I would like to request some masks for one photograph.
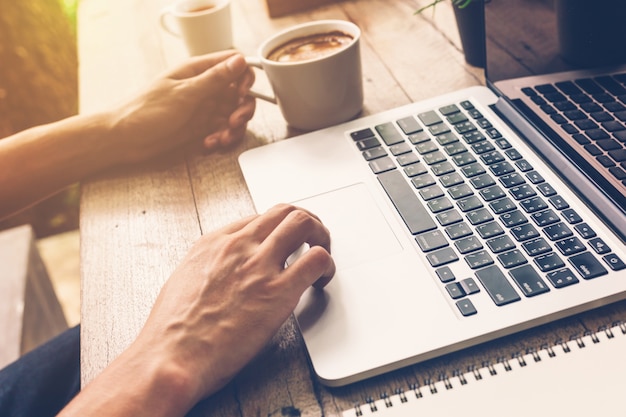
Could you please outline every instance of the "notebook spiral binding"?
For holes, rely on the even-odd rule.
[[[458,370],[453,371],[451,376],[444,374],[440,375],[437,380],[426,379],[423,385],[415,384],[410,384],[406,390],[397,388],[392,396],[385,392],[380,394],[379,399],[370,396],[361,403],[355,403],[352,409],[344,411],[343,417],[360,417],[370,415],[375,415],[387,408],[401,406],[406,403],[413,402],[430,395],[436,395],[447,390],[460,389],[464,386],[487,377],[495,377],[501,372],[512,372],[519,368],[524,367],[569,353],[576,349],[583,349],[590,345],[602,343],[615,337],[616,331],[626,335],[626,322],[614,322],[610,327],[605,326],[601,327],[595,332],[586,332],[582,335],[572,336],[569,341],[558,341],[553,345],[545,345],[536,350],[530,350],[523,354],[517,354],[509,358],[499,358],[495,363],[485,362],[479,367],[471,367],[465,372]]]

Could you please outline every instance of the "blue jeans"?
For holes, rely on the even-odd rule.
[[[80,391],[80,327],[76,326],[64,332],[46,343],[23,356],[0,371],[0,416],[7,417],[38,416],[36,417],[55,416]]]

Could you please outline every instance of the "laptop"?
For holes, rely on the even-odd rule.
[[[623,95],[625,66],[614,65],[618,75],[564,62],[558,47],[555,10],[549,2],[516,0],[494,1],[486,3],[487,86],[465,89],[247,151],[238,160],[257,211],[262,212],[277,203],[292,203],[315,212],[330,230],[337,273],[325,290],[307,289],[294,312],[315,372],[325,386],[342,386],[626,298],[626,224],[625,183],[618,169],[626,168],[617,145],[624,145]],[[580,117],[585,95],[591,100],[585,117]],[[520,50],[515,58],[501,52]],[[570,100],[574,109],[561,103]]]

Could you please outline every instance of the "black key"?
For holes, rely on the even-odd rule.
[[[456,278],[451,270],[448,266],[444,266],[440,268],[439,268],[435,271],[438,277],[442,283],[445,283],[450,282],[455,280]]]
[[[513,227],[527,222],[528,221],[524,214],[518,210],[513,211],[504,214],[499,217],[503,224],[507,227]]]
[[[467,121],[469,119],[462,113],[456,113],[451,115],[450,115],[446,118],[450,124],[456,124]],[[486,119],[481,119],[484,120]]]
[[[556,242],[556,246],[563,255],[568,256],[578,253],[582,252],[587,249],[584,244],[576,237],[572,237]]]
[[[443,146],[446,153],[450,156],[453,156],[462,153],[467,152],[467,148],[461,143],[459,142],[455,142]],[[443,136],[440,136],[436,138],[438,139]]]
[[[516,149],[509,149],[503,152],[507,155],[505,156],[507,156],[514,161],[517,161],[518,159],[522,159],[522,154]]]
[[[379,174],[388,171],[395,170],[396,166],[392,159],[388,157],[382,157],[369,162],[370,167],[375,174]]]
[[[358,149],[362,151],[365,150],[372,148],[379,147],[380,145],[379,141],[376,137],[372,137],[356,142],[357,146]]]
[[[431,166],[431,168],[432,172],[437,176],[439,176],[451,173],[455,171],[455,169],[450,162],[446,161],[441,163]]]
[[[511,228],[510,230],[516,240],[520,242],[538,237],[539,233],[535,227],[532,224],[528,223],[522,225]]]
[[[535,172],[534,170],[527,173],[526,172],[526,176],[532,184],[537,184],[541,183],[545,181],[543,177],[536,171]]]
[[[523,184],[525,181],[524,177],[517,173],[511,173],[500,177],[499,180],[506,188],[509,188]]]
[[[486,165],[491,165],[495,163],[500,162],[504,160],[504,158],[501,153],[497,151],[494,151],[481,155],[480,158]]]
[[[494,221],[495,222],[491,222],[477,226],[476,230],[480,237],[484,239],[488,239],[497,236],[501,235],[505,232],[498,223]]]
[[[428,153],[434,152],[440,148],[438,147],[436,143],[431,140],[427,140],[427,141],[420,143],[419,143],[415,146],[415,150],[421,155],[424,155]]]
[[[515,162],[515,165],[523,172],[531,171],[533,168],[531,164],[527,161],[524,159],[523,159]]]
[[[439,135],[437,135],[436,139],[439,144],[443,146],[455,143],[457,143],[461,146],[464,146],[463,145],[459,143],[459,139],[458,138],[455,134],[451,132],[447,132]]]
[[[435,111],[430,111],[418,114],[418,117],[422,123],[426,126],[430,126],[442,122],[441,118],[438,115]]]
[[[604,256],[603,259],[608,265],[612,270],[616,271],[621,270],[626,268],[626,264],[616,255],[612,253],[609,254]]]
[[[541,255],[534,258],[534,261],[541,271],[546,272],[561,268],[565,265],[559,256],[555,252],[551,252],[544,255]]]
[[[427,167],[420,163],[415,163],[404,167],[404,171],[407,176],[409,177],[413,177],[427,173],[428,171]]]
[[[471,154],[467,152],[466,152],[459,154],[455,155],[451,158],[458,167],[462,167],[476,162],[476,158]]]
[[[517,248],[508,252],[503,253],[497,256],[500,262],[504,268],[511,268],[527,263],[526,257]]]
[[[558,210],[562,210],[568,208],[569,208],[569,204],[560,196],[556,195],[549,198],[549,202]]]
[[[385,143],[389,146],[405,141],[403,137],[398,131],[392,122],[388,122],[383,124],[375,126],[376,131],[377,131]]]
[[[415,163],[419,161],[419,159],[415,153],[412,152],[408,153],[402,154],[396,157],[396,160],[400,166],[407,166]]]
[[[462,167],[461,170],[465,176],[465,177],[470,178],[477,176],[486,172],[484,168],[480,164],[476,163],[472,163],[472,164]]]
[[[598,254],[605,254],[611,251],[611,248],[600,238],[595,238],[588,241],[588,242],[594,251]]]
[[[459,123],[453,126],[458,134],[463,134],[476,130],[476,128],[474,124],[470,121],[466,121],[466,122]]]
[[[559,216],[551,209],[532,214],[531,217],[535,222],[538,226],[542,227],[559,222],[560,220]]]
[[[415,145],[417,144],[431,139],[427,132],[423,131],[421,131],[414,134],[409,135],[408,138],[411,143]]]
[[[431,212],[436,213],[437,213],[448,210],[453,207],[452,203],[446,197],[442,197],[440,198],[436,198],[432,200],[428,201],[427,205]]]
[[[487,251],[481,249],[480,251],[469,254],[465,256],[465,260],[472,269],[478,269],[483,267],[489,265],[493,264],[493,260]]]
[[[439,180],[443,186],[447,188],[453,186],[463,183],[463,179],[460,174],[456,173],[452,173],[448,175],[444,175],[439,178]]]
[[[556,194],[556,191],[550,184],[546,183],[542,183],[537,186],[538,189],[543,196],[548,197],[552,196]]]
[[[444,194],[440,187],[437,185],[432,185],[434,186],[430,186],[420,189],[419,192],[422,198],[427,201],[436,198],[443,196]]]
[[[566,209],[561,212],[561,213],[569,224],[576,224],[582,222],[582,218],[577,214],[577,212],[572,209]]]
[[[548,226],[543,229],[544,232],[550,240],[555,241],[571,236],[573,233],[565,223],[561,222],[556,224]]]
[[[456,305],[459,310],[463,316],[467,317],[472,315],[477,314],[477,311],[473,304],[469,299],[465,298],[460,300],[456,302]]]
[[[351,132],[350,136],[351,136],[353,140],[357,141],[374,136],[374,132],[369,128],[364,128],[366,129],[358,130],[360,131]]]
[[[500,214],[513,210],[517,208],[517,207],[508,197],[490,203],[489,205],[494,212],[494,213],[499,214]]]
[[[448,242],[446,238],[441,231],[437,230],[426,232],[418,235],[415,239],[420,248],[424,252],[428,252],[448,246]]]
[[[515,170],[510,163],[505,161],[505,162],[498,163],[492,164],[489,168],[492,173],[496,176],[501,176],[515,171]]]
[[[468,278],[461,280],[459,283],[461,287],[465,292],[468,295],[480,292],[480,289],[476,283],[473,278]]]
[[[411,179],[411,182],[415,188],[420,189],[435,184],[435,180],[429,174],[425,174],[423,175],[419,175]]]
[[[422,127],[418,122],[413,116],[408,116],[397,121],[397,123],[403,132],[407,135],[422,131]]]
[[[485,173],[470,179],[471,184],[477,189],[480,189],[491,186],[495,184],[495,182],[492,177],[488,174]]]
[[[541,197],[531,197],[533,198],[526,199],[521,201],[520,204],[524,210],[528,213],[533,213],[545,209],[549,206],[545,202]]]
[[[448,116],[452,114],[458,113],[461,111],[460,110],[455,104],[451,104],[451,105],[444,106],[439,109],[439,110],[443,115]]]
[[[504,252],[509,250],[515,248],[515,244],[508,235],[505,235],[494,238],[487,241],[487,245],[491,251],[497,254],[498,253]]]
[[[467,213],[466,216],[469,222],[473,225],[477,225],[488,222],[493,220],[493,216],[491,214],[488,210],[484,208],[480,208],[480,209]]]
[[[427,209],[423,205],[409,184],[406,182],[402,173],[396,170],[391,170],[378,175],[378,179],[388,195],[412,234],[416,234],[435,229],[437,226],[430,216]]]
[[[521,184],[523,185],[516,186],[509,189],[510,194],[517,200],[520,200],[535,196],[537,194],[534,190],[530,185],[526,184]]]
[[[488,202],[499,199],[505,196],[506,195],[505,193],[499,186],[495,185],[487,188],[482,189],[479,193],[484,200]]]
[[[396,156],[407,153],[411,152],[412,150],[411,146],[406,142],[401,142],[401,143],[391,146],[389,149],[392,155]]]
[[[473,195],[473,191],[471,187],[466,184],[459,184],[459,185],[448,188],[448,192],[452,198],[456,200],[462,198],[467,197],[471,195]]]
[[[369,149],[361,153],[366,161],[370,161],[387,155],[387,153],[384,148],[380,147]]]
[[[476,275],[496,305],[501,306],[521,299],[513,287],[506,278],[498,266],[490,266],[486,268],[478,271],[477,270]]]
[[[472,234],[472,230],[465,222],[461,223],[454,224],[445,228],[446,234],[453,240],[459,239]]]
[[[455,246],[461,254],[466,254],[483,248],[482,244],[478,238],[474,236],[468,236],[468,237],[455,241]]]
[[[569,285],[574,284],[579,282],[574,273],[570,269],[566,268],[558,271],[549,272],[551,273],[546,274],[547,279],[550,281],[555,288],[562,288]]]
[[[531,265],[526,265],[509,271],[509,274],[519,287],[522,292],[526,297],[530,297],[550,291],[548,287]]]
[[[550,246],[547,241],[543,238],[539,238],[523,243],[522,246],[528,255],[532,256],[536,256],[541,254],[546,253],[552,250]]]
[[[438,221],[442,226],[446,226],[454,224],[460,222],[463,218],[458,211],[454,210],[450,210],[445,212],[437,214],[436,217]]]
[[[590,279],[605,275],[609,273],[589,251],[572,256],[568,260],[580,275],[585,279]]]
[[[575,229],[583,238],[588,239],[595,237],[596,237],[596,233],[587,223],[583,223],[578,225],[574,226]]]
[[[452,299],[458,299],[463,297],[466,295],[465,293],[459,284],[455,282],[448,283],[445,287],[448,293]]]
[[[483,205],[481,201],[478,197],[474,196],[473,196],[457,201],[458,208],[459,207],[460,208],[462,212],[467,212],[483,207]]]
[[[453,249],[449,247],[445,247],[447,248],[440,249],[433,252],[428,253],[426,256],[431,266],[435,267],[442,266],[447,264],[458,260],[458,257]]]
[[[423,159],[426,164],[431,165],[441,162],[445,161],[446,159],[445,155],[441,152],[440,151],[436,151],[436,152],[429,153],[423,156]]]

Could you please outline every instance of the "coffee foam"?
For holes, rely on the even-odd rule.
[[[332,31],[332,32],[316,34],[292,39],[284,43],[273,50],[267,55],[267,59],[279,62],[294,62],[314,59],[322,57],[344,48],[354,40],[352,36],[340,31]]]

